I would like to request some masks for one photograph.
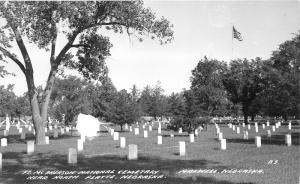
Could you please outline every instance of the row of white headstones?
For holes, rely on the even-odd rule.
[[[271,126],[270,125],[269,121],[268,120],[266,124],[262,124],[262,129],[267,131],[267,137],[271,137],[271,131],[276,132],[276,128],[277,129],[281,127],[281,122],[278,122]],[[223,138],[223,134],[220,130],[220,128],[218,124],[215,124],[216,129],[217,133],[218,139],[220,142],[220,146],[221,150],[226,150],[226,139]],[[287,146],[291,146],[292,144],[291,134],[286,134],[285,137],[285,143]],[[230,128],[238,134],[240,134],[240,127],[238,126],[232,125],[230,122],[228,125],[229,129]],[[260,148],[261,146],[261,136],[255,136],[255,143],[256,147]],[[247,130],[244,130],[243,133],[243,138],[244,140],[248,140],[249,136],[247,135],[249,134]],[[258,124],[259,123],[255,122],[254,127],[256,133],[260,132],[259,131],[258,128]],[[288,124],[288,130],[292,130],[292,125],[290,121]],[[248,130],[251,130],[251,126],[249,123],[247,126]],[[266,126],[271,128],[271,130],[270,129],[266,130]],[[243,122],[242,127],[245,128],[245,123],[244,124]]]
[[[73,148],[69,148],[68,151],[68,164],[73,165],[77,163],[77,153],[83,151],[84,147],[84,143],[86,140],[84,136],[81,136],[81,138],[77,140],[77,149]],[[116,132],[114,129],[106,127],[109,133],[112,137],[114,141],[120,141],[120,148],[125,150],[126,146],[126,137],[120,137],[119,132]],[[137,160],[138,158],[138,145],[134,144],[129,144],[128,147],[128,152],[127,159],[130,160]],[[153,121],[150,126],[149,122],[143,125],[142,124],[143,134],[143,138],[148,138],[149,134],[147,133],[153,131],[152,126],[153,128]],[[125,130],[129,130],[129,131],[134,133],[134,135],[140,135],[140,129],[138,124],[137,123],[137,127],[127,126],[129,125],[125,124]],[[186,146],[185,141],[179,141],[179,156],[185,156],[186,154]],[[194,136],[194,135],[198,136],[198,129],[197,131],[196,129],[195,134],[189,134],[191,144],[195,141]],[[162,136],[158,134],[157,139],[157,143],[158,145],[162,145],[163,141]],[[158,126],[157,133],[161,135],[161,124],[159,121]],[[182,134],[182,128],[179,128],[178,134]],[[175,134],[170,134],[170,137],[173,138]],[[146,126],[148,126],[148,130],[146,130]]]
[[[54,138],[58,138],[59,130],[60,128],[60,131],[61,135],[62,135],[70,131],[70,127],[57,127],[57,125],[52,126],[49,126],[49,128],[45,128],[45,132],[52,131],[53,129],[53,136]],[[17,124],[16,127],[18,130],[19,135],[20,133],[20,138],[21,140],[25,140],[26,138],[26,129],[30,132],[32,132],[35,136],[35,132],[31,125],[24,125],[24,128],[21,128],[21,126]],[[8,129],[6,125],[6,129],[4,131],[3,129],[3,134],[4,138],[1,138],[0,142],[0,146],[3,147],[7,147],[8,143],[6,138],[9,134],[9,132],[12,127],[10,125]],[[27,140],[29,141],[26,141],[26,151],[28,155],[34,153],[34,145],[35,141],[31,140]],[[0,170],[2,167],[2,153],[0,153]],[[49,144],[49,136],[45,136],[45,140],[46,144]]]

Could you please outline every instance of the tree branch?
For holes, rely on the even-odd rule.
[[[90,48],[90,46],[85,44],[76,44],[71,46],[71,47],[77,48],[81,47],[85,47]]]
[[[54,11],[52,15],[51,25],[51,29],[53,33],[53,36],[51,42],[52,46],[51,44],[51,48],[50,63],[52,67],[53,62],[54,64],[55,56],[56,41],[57,39],[57,29],[56,24],[54,20],[54,19],[56,15],[56,11]]]
[[[4,48],[0,46],[0,50],[4,55],[8,57],[16,63],[25,75],[26,75],[26,71],[25,67],[20,61],[17,57],[12,54],[7,50]]]

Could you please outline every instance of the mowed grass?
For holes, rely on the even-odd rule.
[[[67,163],[67,156],[68,148],[76,148],[79,137],[70,132],[60,136],[56,139],[53,138],[53,133],[49,131],[50,141],[50,145],[35,145],[35,152],[31,155],[26,155],[26,141],[33,139],[33,135],[28,132],[26,140],[21,140],[16,128],[12,126],[8,140],[8,147],[0,147],[0,151],[3,156],[3,167],[0,176],[0,183],[104,183],[213,183],[225,183],[229,184],[242,183],[276,183],[280,184],[284,183],[288,184],[299,183],[300,163],[299,155],[300,151],[299,142],[299,136],[300,132],[299,125],[292,126],[292,131],[288,130],[286,125],[281,126],[276,132],[272,132],[272,137],[268,139],[266,131],[272,127],[268,127],[264,130],[259,125],[259,133],[255,133],[254,126],[249,131],[249,140],[243,140],[243,130],[248,130],[240,125],[241,133],[237,134],[226,125],[220,125],[221,132],[223,132],[223,136],[227,141],[227,150],[220,150],[220,144],[216,135],[216,129],[214,125],[208,126],[208,130],[204,132],[200,132],[194,143],[189,143],[189,136],[185,131],[181,134],[171,131],[167,131],[164,125],[162,130],[163,142],[162,146],[157,144],[157,124],[154,124],[153,131],[148,131],[148,138],[143,138],[143,130],[141,125],[139,128],[139,135],[135,135],[127,130],[120,132],[120,137],[126,137],[126,145],[131,144],[138,144],[138,160],[127,160],[128,148],[123,149],[119,147],[119,141],[113,141],[112,137],[103,126],[99,137],[89,140],[84,143],[84,151],[78,153],[78,162],[76,166],[69,166]],[[114,179],[84,179],[85,175],[79,177],[81,179],[67,180],[54,180],[50,178],[43,180],[27,180],[28,175],[21,174],[27,170],[35,171],[40,170],[44,171],[51,170],[68,171],[115,170],[116,172],[122,170],[158,170],[160,175],[163,174],[165,177],[161,179],[131,179],[123,180],[118,176]],[[235,169],[263,171],[263,173],[220,173],[225,170],[233,170]],[[186,156],[179,156],[179,141],[186,141]],[[288,132],[292,135],[292,146],[289,147],[285,145],[285,136]],[[258,135],[262,137],[262,148],[256,148],[254,137]],[[204,169],[213,170],[217,170],[219,173],[196,173],[192,171],[199,171]],[[120,127],[112,127],[116,131],[120,131]],[[3,126],[0,132],[1,137],[3,137]],[[188,170],[192,173],[183,173],[183,170]],[[169,137],[173,133],[175,137]]]

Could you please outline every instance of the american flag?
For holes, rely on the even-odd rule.
[[[233,38],[234,38],[240,41],[243,41],[243,39],[240,32],[237,31],[233,25]]]

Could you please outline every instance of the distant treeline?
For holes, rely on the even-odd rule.
[[[65,122],[68,124],[73,123],[79,112],[90,114],[96,117],[122,125],[126,123],[130,124],[138,120],[139,116],[171,116],[179,122],[193,122],[194,119],[199,117],[226,116],[243,116],[246,123],[248,117],[253,118],[258,115],[265,117],[282,117],[283,119],[294,118],[299,119],[300,110],[300,35],[299,32],[293,39],[285,42],[280,45],[278,50],[273,52],[271,58],[264,60],[260,58],[250,59],[233,59],[229,63],[205,57],[199,61],[196,67],[192,70],[191,83],[191,89],[169,95],[165,95],[160,83],[154,86],[147,86],[141,90],[134,85],[129,91],[123,90],[117,91],[112,82],[109,78],[97,84],[72,76],[67,76],[63,78],[57,78],[54,85],[54,89],[50,99],[49,116],[62,121],[62,114],[65,114]],[[14,94],[13,89],[13,84],[6,87],[0,85],[0,116],[10,115],[15,117],[31,115],[31,111],[27,94],[19,97]],[[42,87],[37,91],[41,97]]]

